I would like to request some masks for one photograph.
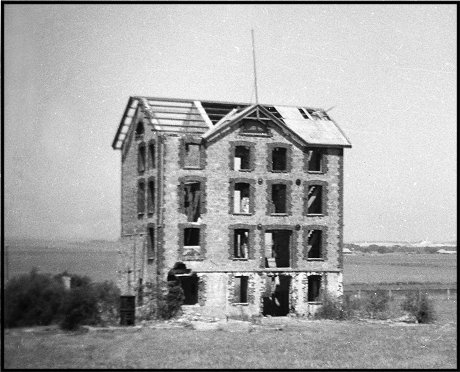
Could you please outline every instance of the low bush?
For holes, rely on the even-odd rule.
[[[418,323],[430,323],[435,321],[436,316],[433,304],[431,300],[425,293],[408,293],[405,299],[401,305],[402,309],[412,315],[416,318]]]
[[[322,306],[315,312],[314,318],[319,319],[328,319],[337,320],[344,319],[344,315],[343,304],[335,297],[327,293],[323,297]]]
[[[388,310],[388,306],[390,298],[388,292],[384,290],[377,290],[377,291],[366,294],[364,307],[369,316],[372,318],[376,317],[377,315],[381,315]]]
[[[40,273],[34,268],[30,273],[12,278],[5,287],[5,327],[14,327],[56,324],[60,324],[63,329],[76,329],[83,324],[98,324],[102,325],[116,322],[118,318],[119,299],[120,294],[118,289],[112,282],[92,283],[90,277],[69,274],[65,272],[54,276],[47,274]],[[71,289],[66,289],[62,280],[63,276],[71,276]]]

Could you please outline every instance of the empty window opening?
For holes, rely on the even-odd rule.
[[[249,230],[247,229],[235,229],[234,232],[234,257],[237,258],[246,259],[248,258],[249,236]]]
[[[290,285],[291,281],[291,277],[286,275],[275,275],[273,276],[267,276],[265,284],[265,290],[262,296],[263,298],[263,309],[262,314],[265,316],[269,315],[272,316],[286,316],[289,312],[290,306],[289,299]]]
[[[148,165],[149,169],[154,169],[155,167],[156,156],[155,155],[155,144],[153,143],[149,143],[148,150]]]
[[[238,276],[240,277],[235,277],[235,284],[234,293],[235,297],[234,299],[235,303],[247,303],[248,301],[247,293],[248,291],[248,277],[246,276]]]
[[[274,230],[265,232],[265,268],[286,267],[290,267],[290,248],[291,230]]]
[[[155,196],[155,184],[154,180],[149,180],[148,184],[147,201],[147,212],[151,214],[155,213],[154,212]]]
[[[148,260],[152,260],[154,259],[155,241],[155,231],[154,227],[150,227],[148,228],[147,245],[147,256]]]
[[[249,170],[250,168],[250,148],[246,146],[236,146],[235,148],[234,165],[234,170]]]
[[[136,138],[143,136],[144,132],[144,127],[142,119],[140,119],[137,124],[136,129]]]
[[[184,166],[187,167],[191,167],[198,168],[200,167],[201,151],[201,146],[198,144],[186,143],[185,146],[185,153]]]
[[[317,302],[321,301],[321,276],[319,275],[311,275],[309,276],[308,277],[308,302]]]
[[[138,214],[142,214],[145,213],[145,183],[142,181],[141,180],[138,184],[137,201],[137,206]]]
[[[322,258],[322,251],[321,247],[322,243],[322,231],[320,230],[309,230],[307,239],[308,241],[308,258]]]
[[[250,185],[247,183],[235,183],[234,192],[234,213],[243,213],[250,214],[250,207],[249,203],[250,197]]]
[[[143,144],[142,143],[139,147],[138,156],[138,170],[139,172],[143,172],[145,171],[146,153],[145,145]]]
[[[322,214],[322,186],[316,185],[312,185],[314,186],[309,186],[308,189],[307,214]]]
[[[322,172],[322,154],[321,150],[318,149],[308,150],[308,171],[317,172]]]
[[[287,149],[283,147],[275,147],[272,152],[272,160],[273,168],[271,168],[275,171],[286,171],[287,169]]]
[[[184,258],[193,259],[199,258],[201,254],[200,239],[200,228],[184,228],[184,235],[183,256]]]
[[[196,181],[186,182],[184,185],[184,210],[186,215],[189,222],[197,222],[201,215],[201,183]]]
[[[272,187],[272,208],[271,213],[287,213],[287,188],[285,184],[273,184]]]
[[[198,228],[185,228],[184,231],[184,247],[199,247],[200,245],[200,229]]]

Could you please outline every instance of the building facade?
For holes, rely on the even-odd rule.
[[[324,110],[314,108],[143,97],[130,97],[112,146],[121,151],[121,249],[118,285],[124,295],[134,295],[138,305],[145,304],[146,292],[170,280],[179,280],[186,296],[185,304],[200,313],[217,317],[263,315],[282,316],[290,314],[309,315],[317,310],[326,291],[335,296],[342,296],[343,246],[343,149],[351,147],[349,140]]]

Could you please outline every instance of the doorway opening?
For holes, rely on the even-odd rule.
[[[284,316],[288,315],[290,308],[289,294],[290,292],[291,277],[287,275],[274,275],[272,276],[267,276],[266,283],[266,289],[263,298],[263,309],[262,314],[265,316],[269,315],[272,316]]]

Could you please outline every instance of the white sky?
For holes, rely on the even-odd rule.
[[[457,50],[456,5],[391,4],[367,5],[100,5],[45,5],[9,4],[4,6],[5,160],[5,231],[7,237],[90,239],[117,239],[120,233],[120,154],[110,147],[129,96],[140,95],[233,101],[254,101],[250,28],[255,30],[260,103],[327,107],[336,106],[330,113],[351,140],[353,148],[345,151],[345,241],[368,240],[456,240],[457,170],[456,84]]]

